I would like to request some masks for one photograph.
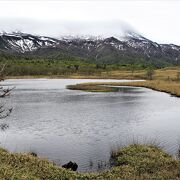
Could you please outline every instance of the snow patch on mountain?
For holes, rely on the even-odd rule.
[[[13,52],[23,53],[32,51],[36,51],[38,49],[46,50],[46,48],[56,48],[56,51],[62,51],[79,55],[77,56],[85,55],[93,57],[99,54],[103,55],[109,53],[115,53],[118,55],[126,54],[131,55],[135,55],[149,57],[163,58],[167,58],[180,59],[180,46],[172,44],[159,44],[148,39],[136,33],[128,31],[122,36],[110,37],[104,38],[106,37],[96,36],[63,36],[57,39],[49,37],[41,36],[37,36],[29,34],[19,32],[7,33],[0,33],[0,46],[3,50]]]

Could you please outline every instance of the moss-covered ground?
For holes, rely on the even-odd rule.
[[[64,169],[47,160],[36,157],[29,154],[15,153],[11,153],[3,149],[0,149],[0,179],[4,179],[11,180],[9,179],[26,180],[40,180],[40,179],[44,180],[79,179],[142,179],[180,179],[180,161],[174,159],[169,155],[159,148],[151,145],[142,145],[134,144],[125,147],[113,152],[111,156],[114,160],[114,167],[108,170],[102,172],[86,173],[79,173]]]

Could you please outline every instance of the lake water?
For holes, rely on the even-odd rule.
[[[111,81],[113,80],[90,80],[54,79],[19,79],[15,80],[7,80],[2,84],[17,87],[12,91],[11,96],[6,99],[6,106],[13,107],[13,111],[10,116],[5,119],[1,120],[0,145],[14,152],[28,152],[32,151],[37,153],[39,157],[44,157],[54,161],[58,164],[63,164],[69,161],[75,161],[79,166],[78,171],[91,171],[104,169],[109,167],[109,159],[111,150],[118,147],[135,141],[144,142],[148,142],[155,141],[163,146],[165,150],[171,154],[176,154],[180,141],[180,99],[165,93],[158,92],[144,88],[126,87],[119,87],[119,92],[103,93],[93,93],[89,92],[66,90],[66,85],[74,84],[84,82]]]

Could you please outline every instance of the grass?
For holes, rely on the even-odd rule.
[[[114,82],[102,83],[104,82],[98,83],[87,83],[72,85],[67,86],[68,89],[75,90],[80,90],[92,92],[113,92],[118,91],[118,88],[108,87],[109,86],[131,86],[144,87],[163,92],[166,92],[170,94],[175,96],[180,97],[180,68],[176,67],[172,68],[171,66],[171,68],[167,68],[155,70],[153,77],[152,76],[153,80],[140,81],[132,82]],[[132,74],[128,71],[122,71],[124,72],[119,71],[115,72],[111,72],[113,75],[114,79],[118,79],[116,78],[119,77],[119,79],[146,79],[146,74],[145,70],[140,70],[135,72],[134,73],[132,77]]]
[[[29,154],[11,153],[3,149],[0,149],[0,179],[4,179],[31,180],[29,179],[36,180],[40,179],[53,180],[76,179],[176,179],[180,178],[180,161],[174,159],[169,155],[162,150],[157,147],[150,145],[143,145],[133,144],[113,152],[111,157],[114,161],[114,165],[111,169],[102,172],[88,173],[83,173],[73,172],[69,170],[64,169],[47,160],[36,157]]]
[[[116,64],[110,65],[106,64],[105,69],[103,65],[97,67],[97,64],[91,63],[86,62],[78,59],[68,61],[63,60],[61,61],[37,59],[26,59],[22,58],[22,59],[17,58],[13,59],[10,59],[6,61],[0,58],[0,67],[2,64],[6,64],[5,72],[4,72],[6,76],[19,78],[24,76],[37,78],[38,77],[63,78],[96,78],[101,79],[105,78],[105,79],[109,78],[114,79],[145,79],[147,71],[149,67],[147,66],[142,66],[139,64],[133,66],[129,64],[124,65]],[[180,72],[180,67],[176,66],[177,67],[171,67],[161,69],[157,69],[154,78],[163,78],[167,79],[170,73],[172,76],[172,78],[176,78],[177,72]]]
[[[180,73],[180,67],[169,67],[167,68],[159,69],[155,70],[155,74],[153,76],[153,80],[151,81],[138,82],[120,83],[87,83],[83,84],[71,85],[67,86],[68,89],[77,90],[81,90],[95,92],[111,92],[118,91],[118,89],[116,88],[108,87],[104,87],[100,85],[126,86],[136,86],[145,87],[160,91],[166,92],[176,96],[180,96],[180,80],[177,79],[177,74]],[[64,78],[81,79],[79,78],[86,79],[146,79],[146,70],[135,70],[132,75],[132,71],[124,69],[125,70],[121,69],[122,70],[114,70],[98,72],[94,72],[90,75],[77,72],[70,74],[61,74],[57,75],[53,74],[45,75],[29,75],[21,76],[23,75],[14,76],[10,76],[10,75],[6,77],[7,79],[12,78]]]
[[[168,93],[175,96],[180,97],[180,81],[169,81],[157,80],[154,80],[150,81],[145,81],[127,82],[116,82],[98,83],[87,83],[72,85],[67,86],[68,89],[75,90],[82,90],[92,92],[113,92],[118,91],[118,88],[108,87],[106,86],[129,86],[144,87],[159,91]]]
[[[107,83],[81,83],[83,84],[69,85],[67,87],[68,89],[73,90],[81,90],[91,92],[115,92],[116,90],[116,88],[104,86],[103,85]]]

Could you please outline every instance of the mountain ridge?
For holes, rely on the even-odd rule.
[[[125,36],[120,38],[112,37],[105,38],[93,36],[75,37],[72,36],[66,37],[65,36],[58,39],[45,36],[40,36],[19,32],[14,32],[10,33],[0,33],[0,50],[4,52],[15,54],[41,56],[48,57],[50,55],[56,59],[56,55],[66,54],[72,56],[84,58],[89,59],[94,59],[94,61],[110,63],[117,63],[121,59],[126,56],[133,58],[133,57],[140,58],[142,57],[148,59],[164,59],[165,62],[169,62],[173,64],[180,64],[180,46],[173,44],[159,44],[144,37],[136,33],[128,32]]]

